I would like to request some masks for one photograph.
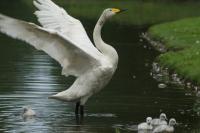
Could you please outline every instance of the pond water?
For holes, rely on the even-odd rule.
[[[73,76],[66,78],[61,75],[61,68],[58,63],[42,52],[36,50],[23,42],[12,39],[0,33],[0,110],[0,132],[11,132],[67,132],[106,133],[117,132],[115,133],[128,132],[133,132],[137,133],[137,124],[144,121],[147,116],[158,117],[161,112],[165,112],[169,118],[174,117],[179,124],[176,127],[176,133],[199,133],[200,118],[194,110],[198,110],[200,102],[200,98],[194,95],[188,90],[173,85],[169,85],[165,88],[158,88],[159,82],[154,79],[150,76],[153,61],[159,53],[152,49],[148,43],[141,40],[140,35],[147,30],[148,26],[143,26],[139,27],[135,26],[119,25],[110,23],[105,26],[103,33],[104,40],[115,47],[119,55],[119,66],[117,71],[110,83],[98,94],[90,98],[86,106],[86,113],[83,120],[77,120],[74,114],[75,105],[71,103],[66,103],[50,99],[47,97],[63,90],[64,90],[72,84],[74,80]],[[37,117],[34,119],[25,120],[21,117],[22,107],[29,105],[37,112]],[[82,19],[90,36],[96,21]],[[26,14],[15,12],[16,18],[29,18],[27,17],[21,17]],[[9,11],[3,11],[9,15]]]

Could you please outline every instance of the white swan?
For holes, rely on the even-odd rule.
[[[153,132],[154,133],[173,133],[174,131],[174,127],[176,124],[176,120],[173,118],[171,118],[169,122],[169,125],[161,125],[155,128]]]
[[[76,81],[73,84],[70,88],[57,94],[50,97],[56,99],[70,102],[72,101],[77,102],[76,107],[75,113],[78,114],[80,106],[80,112],[83,116],[83,108],[85,104],[89,97],[98,92],[109,82],[113,75],[117,67],[118,61],[118,55],[115,49],[111,46],[107,44],[102,40],[101,35],[101,30],[106,20],[107,20],[116,14],[123,11],[119,9],[113,8],[109,8],[104,10],[94,29],[93,36],[95,47],[92,43],[88,37],[85,30],[82,25],[80,21],[76,19],[71,16],[62,8],[53,3],[51,0],[35,0],[34,5],[39,9],[35,13],[39,21],[43,27],[34,24],[19,20],[0,14],[0,31],[14,38],[22,40],[30,44],[39,50],[42,50],[58,62],[59,62],[62,67],[62,74],[66,76],[73,75],[77,77]]]
[[[151,124],[152,118],[151,117],[147,117],[146,120],[146,122],[144,122],[138,125],[138,131],[141,131],[139,132],[143,131],[143,132],[147,131],[151,131],[153,128]]]
[[[161,125],[167,125],[167,120],[166,122],[167,118],[167,117],[165,113],[161,113],[159,118],[157,118],[153,119],[151,123],[153,127],[154,126],[155,127]]]

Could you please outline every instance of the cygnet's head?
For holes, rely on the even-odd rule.
[[[23,113],[26,113],[30,108],[30,106],[24,106],[23,109]]]
[[[165,113],[161,113],[160,116],[160,120],[167,120],[167,117]]]
[[[169,122],[169,125],[172,126],[176,125],[176,120],[173,118],[171,118]]]
[[[151,124],[152,118],[151,117],[147,117],[146,120],[146,122],[149,126]]]
[[[103,13],[105,18],[108,19],[115,15],[124,11],[126,10],[115,8],[108,8],[104,10]]]

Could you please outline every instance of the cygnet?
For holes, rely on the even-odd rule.
[[[161,125],[155,128],[153,132],[154,133],[173,133],[174,131],[174,127],[176,124],[176,120],[173,118],[171,118],[169,122],[169,125]]]
[[[25,118],[29,117],[33,117],[37,115],[36,114],[34,110],[31,110],[33,109],[29,106],[24,106],[26,107],[23,107],[22,117]]]
[[[152,118],[151,117],[147,117],[146,120],[146,122],[144,122],[138,125],[138,130],[152,130],[153,128],[151,124]]]
[[[166,122],[167,118],[167,117],[165,113],[161,113],[159,118],[157,118],[153,119],[151,123],[153,127],[155,127],[161,125],[167,125],[167,120]]]

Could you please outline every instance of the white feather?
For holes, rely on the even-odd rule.
[[[94,67],[98,66],[99,64],[98,60],[94,57],[87,51],[86,50],[81,48],[69,39],[61,34],[56,32],[57,31],[45,29],[36,25],[32,23],[28,23],[23,21],[11,18],[4,15],[0,14],[0,31],[14,38],[22,40],[30,44],[39,50],[42,50],[52,57],[54,59],[60,63],[63,68],[63,71],[62,71],[65,76],[71,75],[78,76],[91,69]]]
[[[80,21],[76,19],[71,16],[62,8],[53,3],[51,0],[36,0],[35,2],[34,0],[34,4],[38,9],[39,10],[35,12],[35,14],[38,18],[38,20],[42,26],[49,29],[53,29],[57,31],[62,33],[62,34],[70,39],[74,42],[75,42],[81,47],[88,50],[93,51],[93,54],[97,54],[98,53],[97,50],[92,43],[87,35],[87,34],[83,26]]]

